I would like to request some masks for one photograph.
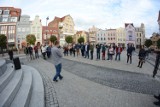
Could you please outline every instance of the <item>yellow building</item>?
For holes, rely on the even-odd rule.
[[[48,26],[51,27],[59,28],[59,32],[60,38],[59,37],[60,41],[60,45],[64,45],[65,43],[65,37],[68,36],[73,36],[75,34],[74,29],[75,24],[74,23],[73,18],[69,15],[67,15],[61,18],[57,17],[55,17],[54,20],[49,23]]]
[[[117,28],[116,31],[116,37],[117,35],[116,39],[117,37],[116,44],[117,46],[120,45],[122,46],[123,44],[125,47],[126,40],[126,36],[125,29],[121,27],[119,28]]]
[[[88,42],[89,34],[88,32],[84,31],[77,31],[73,38],[75,43],[78,43],[78,39],[81,37],[85,38],[84,39],[84,43]]]

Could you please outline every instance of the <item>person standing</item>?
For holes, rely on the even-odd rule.
[[[137,67],[142,68],[143,63],[145,59],[145,51],[143,46],[141,46],[138,56],[139,56],[139,62]]]
[[[104,44],[102,47],[102,60],[105,60],[105,56],[106,48]]]
[[[101,47],[98,43],[96,46],[97,54],[97,60],[100,60],[100,51]]]
[[[8,53],[10,60],[13,60],[13,50],[11,49],[9,49]]]
[[[59,48],[58,50],[59,45],[59,41],[57,41],[56,40],[55,45],[52,49],[52,53],[54,64],[56,69],[56,73],[53,79],[53,81],[58,82],[57,77],[58,79],[58,76],[61,81],[63,77],[61,74],[62,64],[61,59],[62,61],[62,54],[60,50]]]
[[[44,59],[46,59],[46,48],[45,43],[41,48],[42,54]]]
[[[113,61],[111,60],[113,60],[114,50],[113,46],[112,45],[109,49],[109,60]]]
[[[28,47],[28,50],[30,55],[30,59],[33,60],[34,58],[33,53],[33,49],[31,45]]]
[[[38,50],[38,46],[37,45],[34,47],[35,57],[36,59],[39,58]]]
[[[90,48],[91,60],[93,60],[93,58],[94,46],[92,43],[90,46]]]
[[[86,43],[85,48],[85,59],[87,56],[89,60],[89,51],[90,47],[88,43]]]
[[[127,65],[130,59],[130,65],[132,62],[132,55],[133,49],[131,44],[128,45],[127,54]]]
[[[73,45],[73,49],[72,47],[73,51],[73,54],[75,58],[75,56],[76,48],[74,43]]]
[[[84,56],[84,51],[85,47],[84,49],[84,45],[85,44],[81,43],[81,53],[83,58]]]
[[[119,44],[117,48],[116,46],[116,55],[115,60],[117,60],[117,55],[119,58],[118,59],[120,62],[120,57],[122,50],[122,46],[121,48]]]
[[[155,51],[157,54],[155,62],[155,64],[153,72],[153,77],[154,79],[156,75],[159,68],[160,58],[160,51]]]
[[[51,46],[49,46],[51,45],[47,46],[46,52],[47,50],[47,57],[50,58],[51,54]]]

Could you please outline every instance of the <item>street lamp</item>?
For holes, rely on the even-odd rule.
[[[63,23],[61,22],[59,22],[58,27],[58,41],[60,41],[60,36],[62,32],[63,31],[61,31],[63,27]]]

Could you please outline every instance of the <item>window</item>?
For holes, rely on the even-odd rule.
[[[40,34],[37,34],[37,39],[40,39]]]
[[[107,39],[110,40],[110,38]]]
[[[3,15],[9,15],[9,10],[4,10]]]
[[[17,17],[11,17],[11,20],[9,21],[13,22],[17,22]]]
[[[99,38],[98,39],[99,41]]]
[[[104,39],[105,41],[105,38]]]
[[[141,34],[140,32],[140,36],[141,38]]]
[[[103,40],[103,38],[100,39]]]
[[[7,22],[8,21],[8,17],[3,17],[2,22]]]

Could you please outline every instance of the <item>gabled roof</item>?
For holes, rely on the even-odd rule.
[[[159,13],[158,20],[156,21],[160,21],[160,10]]]

